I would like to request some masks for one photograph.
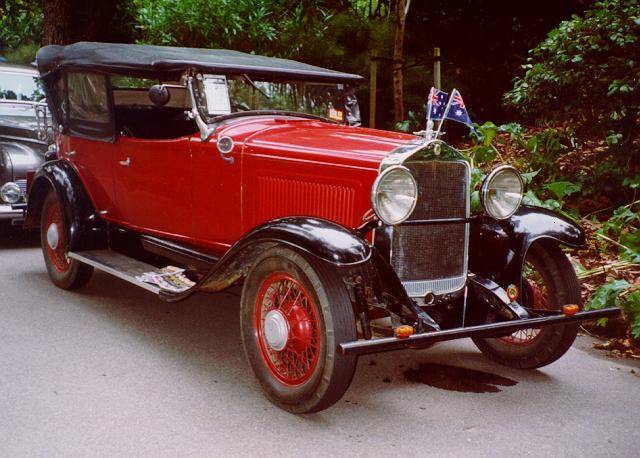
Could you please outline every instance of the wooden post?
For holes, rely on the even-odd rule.
[[[369,119],[369,128],[375,128],[376,120],[376,104],[377,82],[377,75],[378,55],[377,50],[373,49],[371,53],[370,70],[370,80]]]
[[[440,56],[441,56],[439,47],[433,47],[434,75],[434,87],[441,90],[441,67]]]

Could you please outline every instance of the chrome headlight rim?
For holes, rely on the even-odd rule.
[[[0,187],[0,201],[12,205],[18,203],[22,197],[22,191],[18,185],[14,182],[9,181]],[[10,193],[17,196],[15,199],[5,197]]]
[[[507,220],[521,207],[524,196],[524,182],[521,175],[517,169],[510,165],[500,165],[491,171],[483,181],[481,188],[480,196],[481,204],[487,214],[497,220]],[[508,214],[499,216],[492,213],[487,205],[488,194],[491,188],[490,186],[497,176],[506,172],[510,172],[517,177],[520,187],[519,198],[513,210]]]
[[[415,178],[407,167],[403,165],[394,165],[384,169],[376,178],[371,189],[371,199],[372,207],[377,217],[386,225],[393,226],[401,224],[409,218],[415,209],[418,199],[418,186]],[[387,176],[392,173],[398,171],[405,173],[410,180],[412,184],[415,194],[412,204],[404,216],[404,217],[396,221],[392,221],[386,218],[383,213],[379,208],[378,201],[378,190],[380,185]]]

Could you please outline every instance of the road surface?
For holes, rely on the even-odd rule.
[[[98,272],[86,288],[76,292],[60,291],[49,282],[36,239],[14,230],[2,235],[0,246],[0,456],[103,456],[126,455],[163,456],[386,456],[637,456],[640,452],[640,369],[630,361],[612,359],[590,348],[589,337],[582,337],[560,361],[538,371],[524,372],[502,367],[485,359],[468,340],[445,343],[428,350],[408,351],[361,357],[351,388],[336,406],[319,414],[296,416],[277,409],[264,398],[244,358],[239,330],[238,290],[212,296],[200,295],[180,304],[164,304],[149,293]]]

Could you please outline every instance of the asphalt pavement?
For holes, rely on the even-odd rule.
[[[640,456],[640,367],[632,361],[609,358],[605,353],[591,349],[591,338],[582,336],[560,361],[536,371],[518,371],[497,365],[484,358],[469,340],[444,343],[427,350],[398,352],[362,357],[350,388],[338,405],[318,414],[296,416],[276,408],[264,398],[244,358],[239,329],[238,288],[219,295],[199,295],[181,304],[168,304],[122,281],[97,272],[86,287],[73,293],[58,289],[49,282],[36,236],[14,230],[0,232],[0,456],[258,456]]]

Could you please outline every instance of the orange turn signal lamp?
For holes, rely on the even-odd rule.
[[[506,292],[508,297],[511,302],[515,301],[519,296],[519,289],[516,285],[512,284],[507,287]]]
[[[567,304],[569,305],[564,305],[562,309],[565,316],[572,316],[574,315],[580,310],[578,305],[574,304]]]
[[[407,338],[414,334],[414,329],[412,326],[408,325],[400,325],[394,329],[394,333],[397,338]]]

